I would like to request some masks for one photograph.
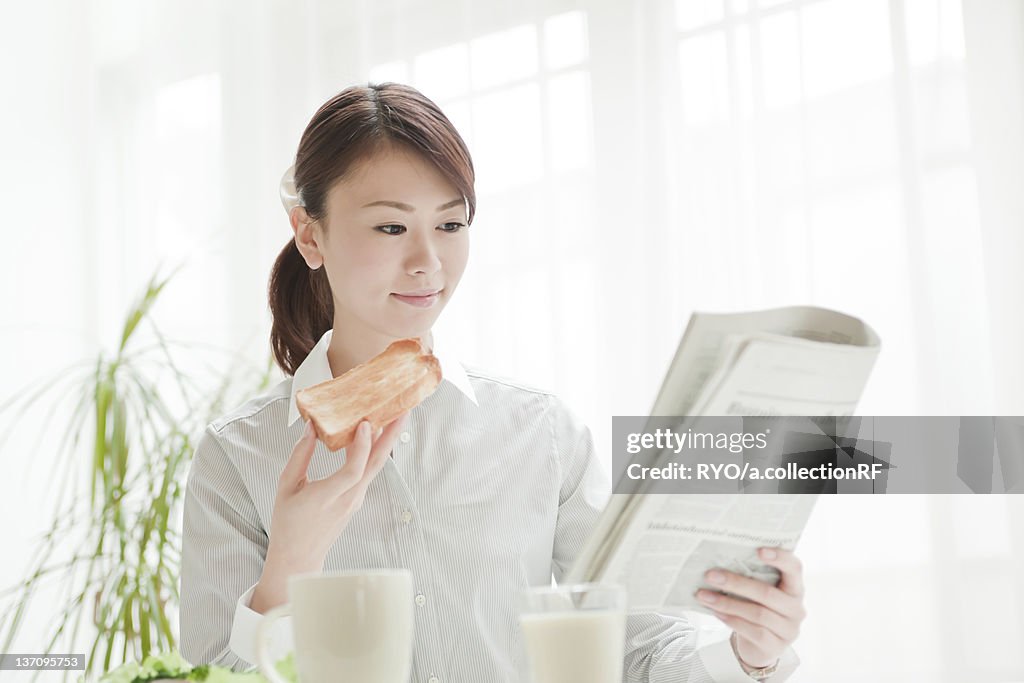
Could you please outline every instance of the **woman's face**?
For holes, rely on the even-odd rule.
[[[328,191],[326,224],[311,230],[296,229],[297,244],[310,267],[316,267],[319,259],[326,272],[334,296],[334,329],[363,336],[397,338],[425,336],[454,292],[466,267],[469,249],[466,207],[462,194],[428,161],[400,147],[389,146],[363,162]]]

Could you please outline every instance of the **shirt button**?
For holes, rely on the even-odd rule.
[[[409,524],[412,518],[412,513],[408,510],[403,510],[400,517],[403,524]]]
[[[439,683],[439,679],[435,676],[433,675],[432,674],[428,680],[428,683]]]
[[[424,594],[420,593],[415,596],[415,602],[418,606],[423,607],[426,602],[426,598]]]
[[[404,431],[400,433],[399,438],[402,443],[407,443],[411,440],[411,436],[408,431]]]

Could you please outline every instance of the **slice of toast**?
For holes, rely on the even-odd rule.
[[[370,421],[372,432],[393,421],[397,416],[419,404],[436,389],[442,378],[440,363],[434,355],[426,351],[417,339],[401,339],[390,344],[384,351],[368,361],[355,367],[338,377],[304,389],[296,393],[297,408],[304,419],[312,421],[319,437],[331,451],[341,450],[353,441],[358,424],[364,419]]]

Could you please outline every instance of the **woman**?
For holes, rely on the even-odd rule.
[[[186,489],[181,600],[181,648],[187,659],[247,669],[254,660],[252,637],[261,613],[286,601],[286,580],[291,574],[348,568],[409,567],[416,591],[414,681],[514,682],[526,667],[517,622],[516,597],[523,588],[559,580],[577,555],[609,492],[587,427],[552,394],[460,366],[433,335],[432,326],[455,292],[466,266],[475,204],[473,163],[462,138],[435,104],[409,86],[383,84],[346,89],[319,108],[301,138],[292,177],[283,182],[297,197],[289,215],[294,234],[274,264],[269,290],[274,355],[289,379],[210,424],[197,447]],[[734,632],[731,638],[705,644],[706,633],[683,620],[647,613],[628,618],[624,679],[631,681],[750,680],[747,671],[762,677],[785,655],[774,680],[781,680],[794,659],[789,649],[803,617],[801,570],[792,554],[779,550],[764,560],[780,569],[783,579],[778,588],[720,571],[723,588],[754,602],[721,597],[709,605]],[[311,426],[300,421],[293,397],[299,389],[338,376],[403,337],[417,337],[440,358],[444,380],[432,396],[375,435],[364,422],[343,459],[318,442]]]

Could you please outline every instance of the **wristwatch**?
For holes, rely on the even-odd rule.
[[[746,670],[747,675],[752,679],[756,681],[764,681],[771,677],[777,670],[778,666],[778,660],[776,662],[766,667],[757,668]]]
[[[779,660],[768,666],[756,668],[749,665],[744,662],[736,649],[735,639],[735,631],[730,637],[730,642],[735,656],[741,667],[752,680],[759,681],[765,681],[778,670]]]

